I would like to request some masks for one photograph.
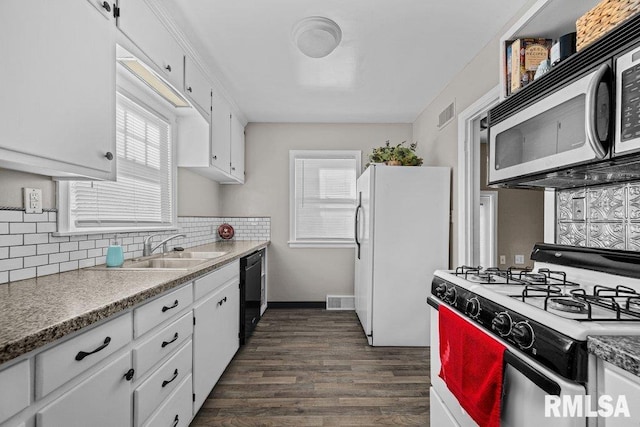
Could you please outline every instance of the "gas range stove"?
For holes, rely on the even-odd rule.
[[[640,335],[640,254],[628,252],[539,244],[534,247],[531,258],[535,263],[533,268],[518,268],[502,269],[463,266],[451,271],[435,271],[430,305],[445,304],[482,327],[489,333],[511,344],[522,352],[567,378],[579,381],[586,381],[587,362],[586,341],[588,335]]]

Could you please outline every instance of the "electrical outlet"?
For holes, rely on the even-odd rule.
[[[500,258],[499,263],[502,265],[506,264],[506,256],[504,255],[500,255],[499,260]]]
[[[27,188],[23,188],[24,201],[24,205],[25,213],[42,213],[42,189]]]
[[[515,264],[518,265],[523,265],[524,263],[524,255],[515,255]]]

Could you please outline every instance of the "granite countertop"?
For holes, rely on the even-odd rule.
[[[640,336],[588,336],[588,349],[590,353],[594,354],[598,357],[635,375],[640,377]]]
[[[185,271],[134,271],[88,268],[5,284],[0,285],[0,364],[9,361],[78,330],[143,302],[148,299],[191,280],[254,251],[268,246],[270,241],[234,241],[216,243],[190,248],[186,251],[223,251],[228,253]]]

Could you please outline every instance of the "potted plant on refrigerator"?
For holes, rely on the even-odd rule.
[[[407,143],[404,141],[394,146],[391,145],[388,139],[384,145],[373,149],[373,151],[369,156],[369,163],[384,163],[385,165],[396,166],[419,166],[423,164],[423,159],[416,154],[417,142],[411,144],[407,147],[403,144]]]

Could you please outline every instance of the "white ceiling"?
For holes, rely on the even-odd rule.
[[[527,0],[188,0],[163,0],[163,5],[251,122],[413,122],[420,113],[445,86],[498,32]],[[301,19],[310,16],[322,16],[330,18],[340,25],[343,35],[341,44],[327,58],[309,59],[298,51],[291,37],[293,26]]]

